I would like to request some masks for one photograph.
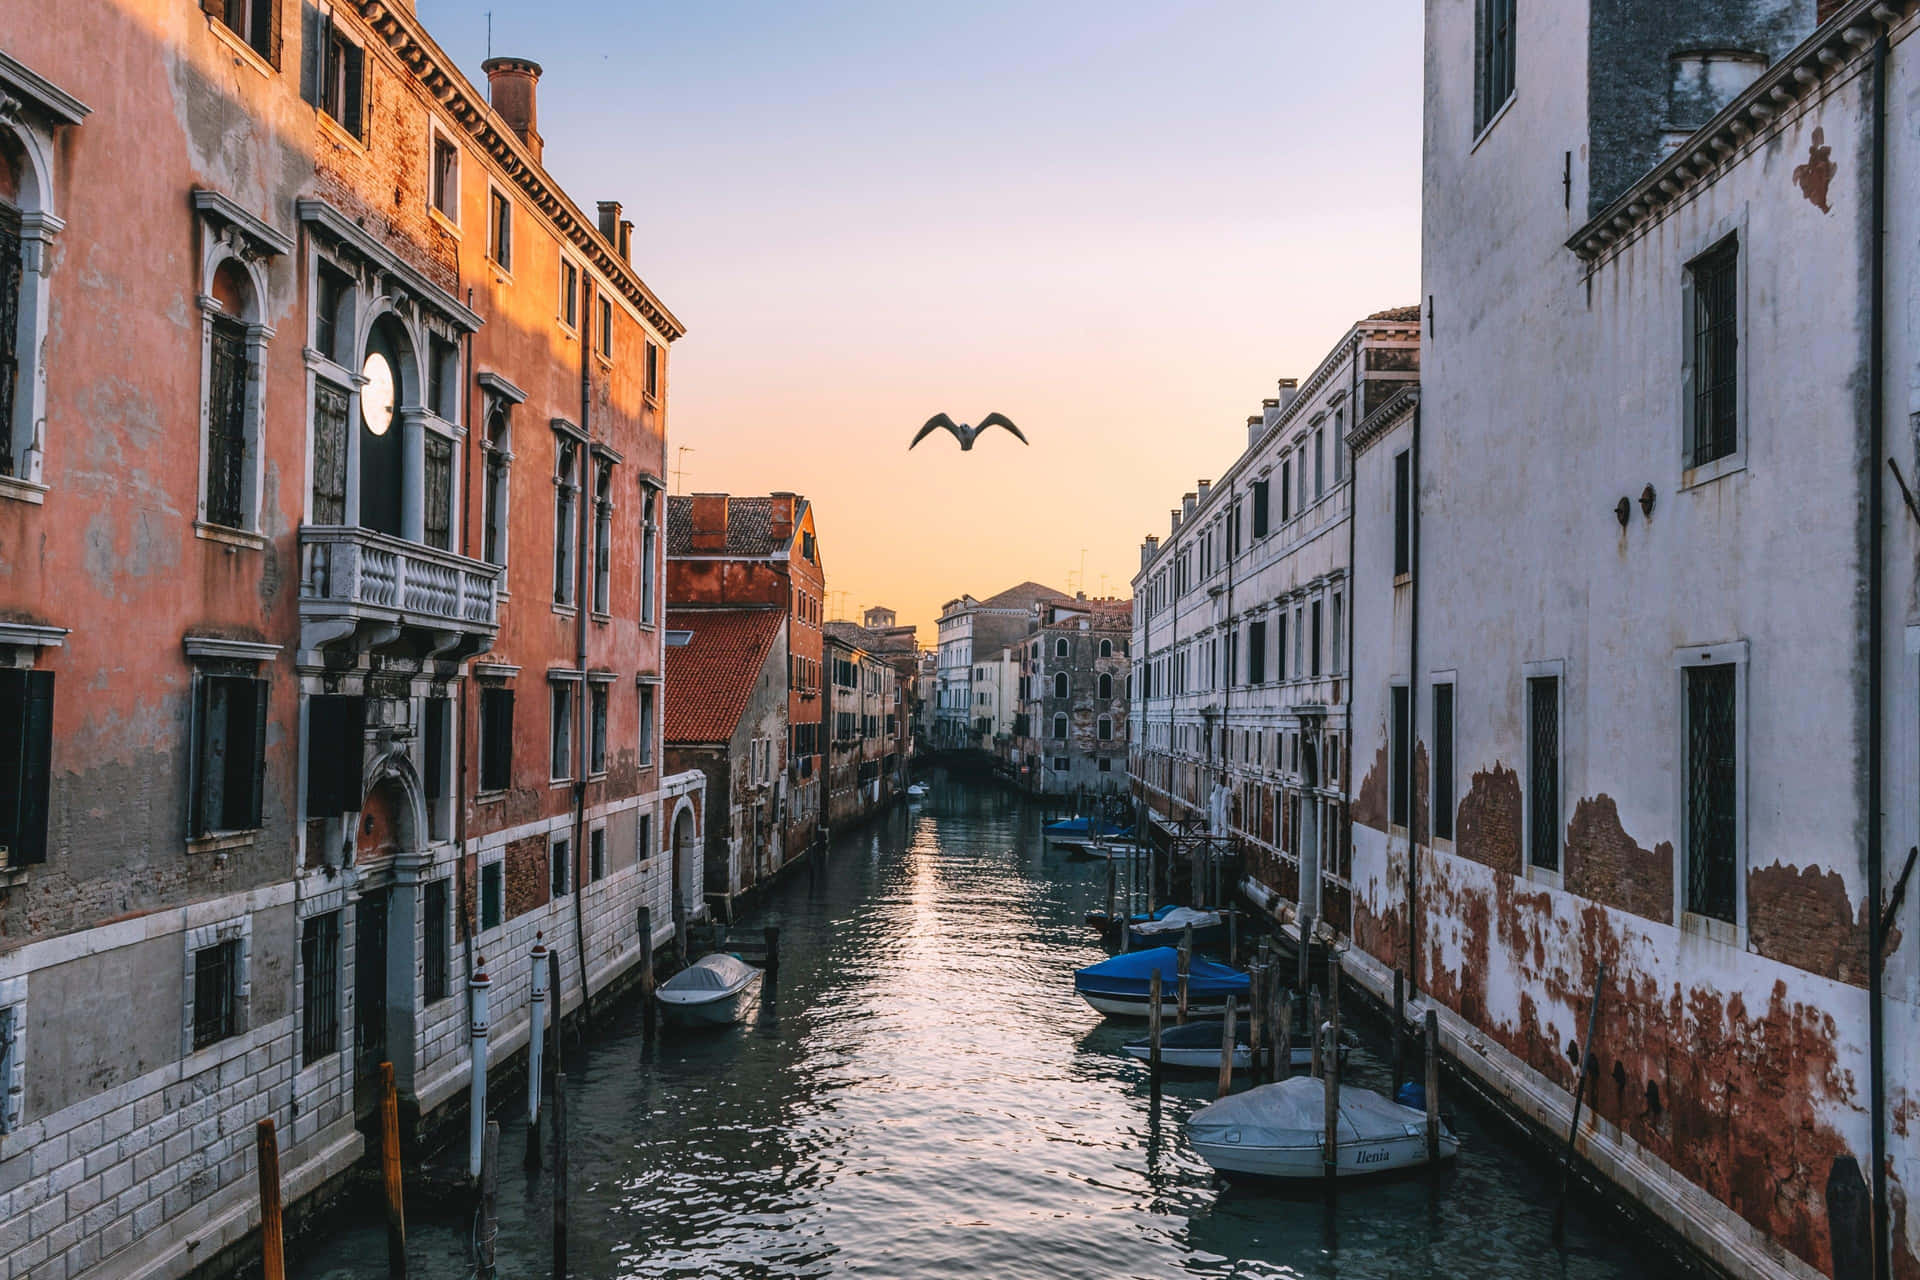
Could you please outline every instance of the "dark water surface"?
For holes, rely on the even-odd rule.
[[[825,864],[795,873],[742,928],[781,927],[782,961],[777,1014],[751,1026],[698,1034],[668,1032],[651,1059],[643,1049],[637,1008],[625,1008],[598,1027],[584,1053],[569,1046],[570,1260],[576,1276],[1165,1277],[1634,1277],[1664,1274],[1666,1257],[1635,1245],[1617,1221],[1574,1207],[1565,1254],[1549,1245],[1554,1173],[1470,1109],[1458,1117],[1465,1141],[1457,1166],[1439,1177],[1348,1189],[1334,1209],[1248,1187],[1223,1188],[1183,1141],[1182,1121],[1212,1096],[1212,1081],[1171,1078],[1156,1116],[1143,1067],[1117,1052],[1134,1028],[1103,1021],[1072,993],[1071,971],[1104,956],[1082,918],[1104,899],[1105,867],[1043,848],[1033,813],[996,790],[940,783],[926,806],[897,812],[837,844]],[[503,1116],[498,1275],[517,1279],[550,1276],[550,1199],[546,1175],[521,1172],[525,1124]],[[300,1280],[385,1275],[385,1235],[380,1219],[344,1210],[296,1247],[291,1270]],[[466,1223],[415,1216],[408,1226],[412,1276],[443,1280],[470,1275]],[[1355,1052],[1348,1079],[1385,1090],[1388,1066],[1368,1051]]]

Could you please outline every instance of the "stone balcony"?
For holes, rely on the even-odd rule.
[[[489,649],[500,625],[498,597],[503,568],[359,527],[303,525],[300,531],[302,649],[310,653],[334,651],[405,653],[415,657],[457,661]]]

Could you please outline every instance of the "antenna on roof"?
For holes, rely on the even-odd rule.
[[[683,490],[684,474],[684,453],[697,450],[692,446],[681,445],[677,447],[676,464],[674,471],[675,485],[675,492],[679,493]]]

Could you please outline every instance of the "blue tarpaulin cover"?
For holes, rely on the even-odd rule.
[[[1170,998],[1177,989],[1179,969],[1178,949],[1171,947],[1159,947],[1126,953],[1076,971],[1075,989],[1097,994],[1144,995],[1148,992],[1152,973],[1157,969],[1161,974],[1164,994]],[[1246,993],[1250,986],[1249,975],[1230,966],[1195,956],[1189,963],[1189,994],[1211,996]]]

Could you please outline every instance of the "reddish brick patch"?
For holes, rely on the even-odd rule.
[[[1813,867],[1790,867],[1778,863],[1749,872],[1747,888],[1747,917],[1750,945],[1759,954],[1829,978],[1859,986],[1867,984],[1867,903],[1862,903],[1856,918],[1839,872]]]
[[[1664,841],[1651,850],[1639,846],[1623,829],[1614,800],[1604,793],[1578,802],[1567,832],[1564,884],[1568,891],[1649,919],[1671,924],[1673,916],[1673,846]]]
[[[1520,874],[1521,825],[1522,801],[1517,773],[1496,761],[1490,770],[1474,773],[1469,790],[1460,803],[1456,831],[1456,849],[1461,856],[1510,875]]]
[[[505,898],[505,917],[510,921],[549,902],[551,887],[547,837],[536,835],[509,843],[504,858]]]
[[[1375,758],[1364,777],[1352,803],[1351,814],[1354,823],[1385,833],[1388,827],[1386,781],[1389,767],[1387,746],[1383,743],[1378,749]]]

